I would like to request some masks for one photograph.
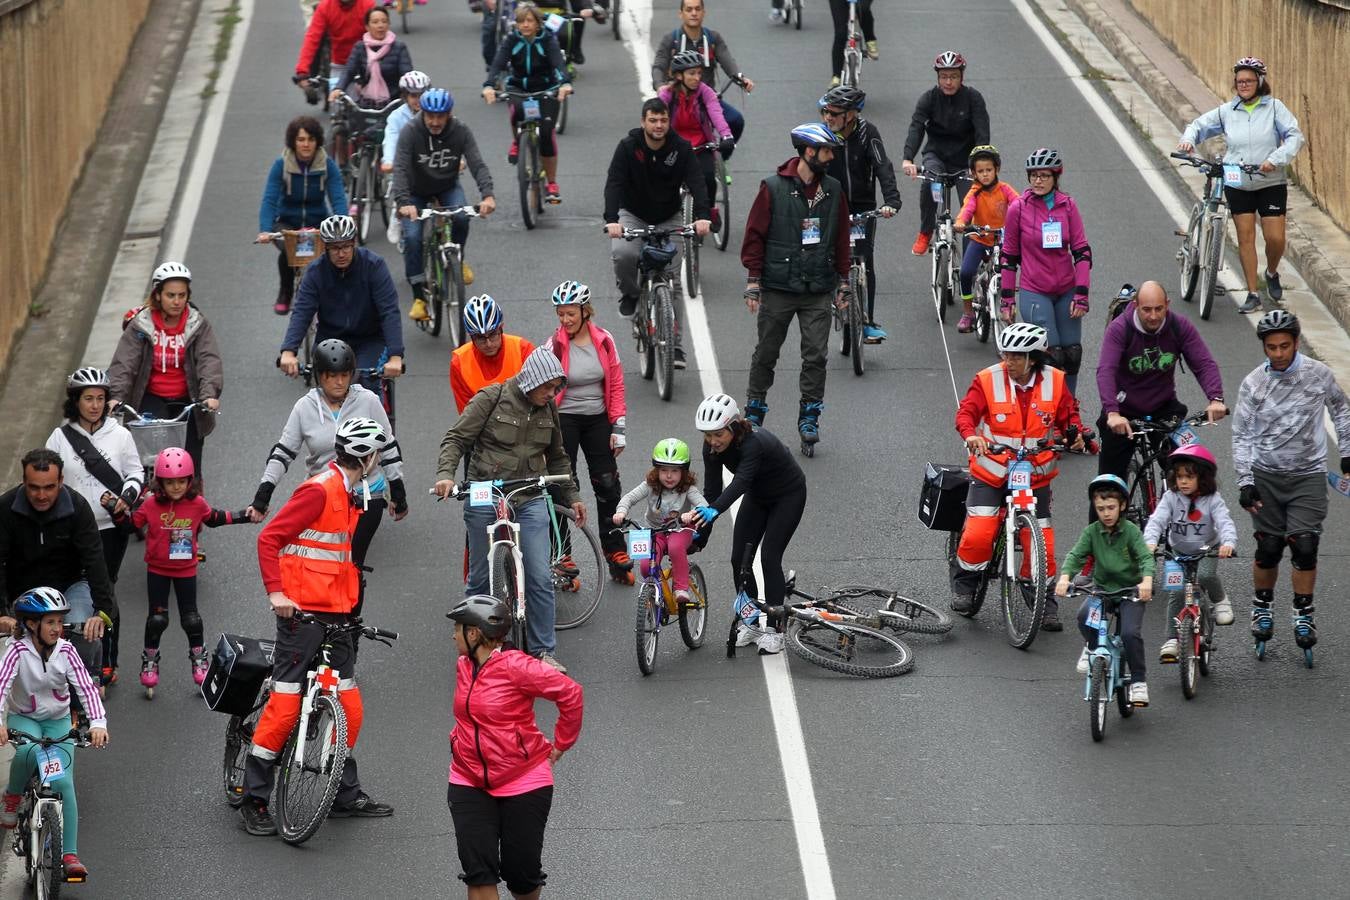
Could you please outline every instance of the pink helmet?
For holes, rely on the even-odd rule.
[[[154,472],[155,478],[192,478],[194,474],[194,465],[191,456],[183,448],[171,447],[161,451],[156,458]]]
[[[1211,451],[1197,441],[1176,449],[1169,456],[1169,462],[1172,466],[1179,462],[1187,462],[1207,466],[1211,471],[1216,472],[1218,467],[1216,458]]]

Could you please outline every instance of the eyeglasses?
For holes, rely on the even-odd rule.
[[[962,74],[958,72],[952,73],[939,73],[937,77],[939,81],[960,81],[962,78]]]
[[[1054,173],[1046,171],[1038,171],[1029,173],[1028,174],[1028,180],[1042,180],[1053,179]]]
[[[349,252],[353,250],[355,246],[355,241],[349,241],[345,242],[334,242],[326,244],[326,249],[332,252],[339,253]]]
[[[1237,79],[1235,82],[1236,85],[1241,86],[1246,86],[1257,85],[1259,81],[1255,79]]]
[[[470,337],[474,343],[487,343],[495,340],[499,340],[502,336],[502,329],[497,329],[490,332],[479,334],[471,334]]]

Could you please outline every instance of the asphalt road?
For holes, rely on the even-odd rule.
[[[1028,653],[1009,649],[989,611],[940,642],[916,639],[917,671],[875,684],[835,677],[794,660],[790,667],[835,891],[839,897],[916,896],[968,897],[1340,894],[1350,874],[1342,653],[1347,569],[1341,540],[1324,541],[1318,668],[1304,670],[1289,640],[1287,580],[1279,593],[1276,642],[1264,664],[1253,659],[1243,623],[1251,584],[1245,561],[1223,567],[1239,616],[1197,701],[1182,700],[1173,669],[1152,665],[1153,706],[1125,723],[1113,715],[1104,745],[1090,742],[1073,632],[1040,637]],[[246,835],[218,791],[224,717],[205,710],[193,685],[175,613],[158,697],[146,703],[135,681],[136,638],[123,639],[123,680],[109,699],[113,750],[80,758],[82,854],[94,877],[72,895],[106,898],[460,896],[451,822],[444,800],[453,651],[444,611],[459,594],[460,507],[423,500],[451,409],[446,342],[408,329],[409,376],[399,383],[399,420],[414,511],[404,523],[385,522],[374,544],[369,622],[403,633],[395,649],[371,646],[360,655],[366,718],[358,750],[366,789],[398,807],[392,820],[331,822],[302,849]],[[591,624],[561,636],[559,654],[588,692],[582,741],[561,763],[545,858],[550,897],[806,896],[762,668],[752,655],[727,661],[719,644],[731,583],[724,532],[701,559],[717,601],[706,648],[692,654],[668,639],[655,677],[640,677],[633,658],[631,593],[613,589]],[[636,374],[599,225],[604,170],[617,139],[638,121],[632,57],[606,34],[591,34],[560,162],[564,202],[527,234],[517,215],[504,110],[475,100],[481,76],[476,19],[456,0],[417,8],[410,43],[416,64],[457,96],[456,114],[473,127],[496,175],[500,213],[474,225],[468,252],[478,283],[505,304],[508,329],[541,341],[556,324],[546,294],[565,277],[593,285],[600,321],[619,334],[628,380],[630,445],[620,464],[628,485],[645,472],[647,450],[664,435],[693,439],[699,368],[714,368],[729,393],[742,397],[755,326],[740,301],[739,229],[758,180],[790,155],[786,131],[815,117],[815,100],[828,83],[829,24],[821,4],[810,4],[803,32],[769,28],[762,1],[715,3],[708,24],[723,31],[757,91],[735,98],[750,123],[733,163],[736,238],[726,254],[704,253],[704,294],[716,358],[694,358],[667,405]],[[874,581],[946,603],[943,535],[924,531],[913,518],[924,462],[960,460],[947,366],[926,287],[927,262],[908,255],[917,220],[917,188],[905,183],[902,215],[880,225],[878,318],[892,338],[868,351],[868,374],[859,380],[832,351],[821,448],[804,462],[812,498],[788,559],[806,585]],[[1004,3],[877,3],[883,58],[863,68],[867,110],[898,158],[914,98],[931,83],[933,53],[955,42],[971,61],[968,81],[986,94],[996,142],[1013,161],[1039,145],[1059,146],[1094,249],[1094,312],[1086,322],[1085,405],[1096,414],[1091,378],[1107,300],[1121,282],[1172,276],[1175,241],[1151,183],[1131,167],[1016,13]],[[227,362],[220,426],[207,443],[208,500],[235,509],[249,500],[271,444],[299,390],[271,366],[284,323],[269,311],[276,284],[271,251],[251,246],[261,185],[290,117],[310,110],[287,80],[301,32],[295,3],[258,3],[247,40],[188,257],[198,303],[215,325]],[[208,533],[200,594],[208,630],[268,635],[272,627],[257,574],[251,525]],[[1249,326],[1224,303],[1203,331],[1222,364],[1229,397],[1260,356]],[[1061,548],[1083,525],[1082,488],[1096,464],[1073,458],[1056,484]],[[791,335],[771,394],[768,428],[793,437],[796,373]],[[132,548],[121,586],[123,616],[133,634],[144,609],[142,568]],[[958,385],[992,359],[992,351],[947,329]],[[1328,535],[1345,534],[1348,508],[1334,497]],[[1205,435],[1227,467],[1227,425]],[[1162,610],[1148,613],[1150,655],[1162,635]],[[656,32],[674,27],[673,3],[658,2]],[[371,244],[401,273],[395,250],[376,235]],[[1189,379],[1182,399],[1200,400]]]

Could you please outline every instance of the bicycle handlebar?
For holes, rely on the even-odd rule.
[[[50,747],[68,740],[73,740],[76,747],[88,747],[90,744],[87,733],[77,728],[71,728],[69,732],[64,735],[52,737],[39,737],[17,729],[9,729],[9,739],[16,747],[28,744],[32,744],[43,747]]]
[[[1255,176],[1264,177],[1266,173],[1260,172],[1260,165],[1233,163],[1227,163],[1207,159],[1184,152],[1174,151],[1168,155],[1172,158],[1180,160],[1185,164],[1203,170],[1207,176],[1215,176],[1221,173],[1224,167],[1228,165],[1236,166],[1244,173]]]
[[[629,519],[625,519],[623,524],[609,529],[609,533],[626,533],[633,530],[647,530],[653,534],[666,533],[676,533],[682,531],[697,533],[698,529],[692,526],[683,525],[678,518],[659,526],[647,526],[641,525]]]
[[[967,179],[969,176],[963,172],[959,173],[953,172],[934,172],[925,168],[920,168],[914,177],[918,180],[922,180],[936,182],[948,187],[953,187],[961,180]]]
[[[183,408],[179,414],[171,418],[159,418],[142,413],[126,403],[120,403],[112,413],[121,417],[125,424],[128,417],[134,417],[135,421],[126,423],[131,426],[157,424],[169,422],[184,422],[188,420],[193,412],[200,411],[217,414],[219,410],[212,410],[201,401],[194,401]]]
[[[358,102],[344,91],[338,97],[336,102],[347,106],[353,111],[368,119],[384,119],[394,110],[405,103],[401,98],[392,99],[383,108],[375,109],[360,106]]]
[[[461,207],[449,208],[439,208],[427,207],[421,210],[417,217],[419,221],[434,217],[450,217],[458,215],[463,215],[467,217],[479,217],[479,205],[466,205]]]
[[[509,101],[514,100],[541,99],[557,99],[558,93],[562,85],[547,90],[527,92],[506,89],[495,91],[497,99]],[[575,94],[575,87],[570,93]]]
[[[1215,421],[1208,421],[1207,412],[1203,410],[1183,419],[1175,417],[1163,419],[1154,419],[1150,417],[1128,420],[1132,429],[1137,432],[1155,433],[1170,432],[1174,431],[1183,424],[1198,427],[1207,427],[1217,425]],[[1231,415],[1231,409],[1225,405],[1225,415]]]
[[[292,618],[302,623],[319,625],[323,628],[326,634],[355,633],[372,640],[378,640],[386,643],[399,639],[399,634],[396,632],[365,625],[359,616],[351,616],[346,621],[334,623],[325,622],[313,614],[300,610],[293,612]]]
[[[352,370],[353,379],[384,378],[384,367],[380,365],[366,367],[358,367]],[[313,364],[299,364],[298,372],[302,377],[317,374]],[[404,363],[402,369],[402,374],[408,374],[408,365]],[[275,361],[275,366],[280,369],[280,356]]]
[[[1202,552],[1187,554],[1177,553],[1164,543],[1157,546],[1155,552],[1169,559],[1179,562],[1197,561],[1203,558],[1234,558],[1239,555],[1235,552],[1228,557],[1220,557],[1218,547],[1211,547],[1203,548]]]
[[[543,489],[549,485],[570,483],[573,479],[571,475],[551,475],[514,479],[497,479],[489,482],[495,490],[505,494],[532,487]],[[471,481],[462,485],[457,484],[449,496],[453,499],[462,500],[468,498]],[[434,495],[436,489],[432,488],[427,492]]]
[[[1050,450],[1057,452],[1064,452],[1081,436],[1085,443],[1096,437],[1095,433],[1092,429],[1084,428],[1076,430],[1071,428],[1064,434],[1041,439],[1032,446],[1019,448],[999,443],[989,444],[989,453],[1016,453],[1020,450],[1032,453]]]
[[[884,218],[879,209],[875,209],[856,213],[851,213],[849,218],[851,223],[859,223],[871,219]]]
[[[674,236],[685,237],[696,236],[696,229],[691,225],[678,228],[666,229],[650,226],[643,228],[623,228],[622,235],[623,239],[630,241],[637,239],[641,239],[645,241],[654,241]]]
[[[1137,588],[1133,586],[1111,592],[1099,590],[1089,590],[1071,584],[1067,593],[1056,596],[1068,598],[1076,596],[1094,596],[1119,602],[1142,602],[1135,592]]]

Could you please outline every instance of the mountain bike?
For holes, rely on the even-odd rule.
[[[714,153],[715,184],[716,196],[707,198],[715,222],[718,226],[713,232],[715,243],[719,251],[724,251],[729,243],[730,227],[730,204],[729,191],[731,177],[720,151],[720,142],[712,141],[694,147],[695,154]],[[698,250],[704,240],[701,236],[685,240],[686,278],[691,295],[697,295],[701,282],[699,267]],[[682,184],[681,188],[682,222],[686,227],[693,224],[693,198]],[[692,269],[688,264],[692,258]]]
[[[343,92],[336,100],[344,108],[350,135],[349,157],[344,168],[344,181],[350,205],[349,213],[358,225],[358,241],[364,246],[368,238],[373,207],[379,208],[383,225],[387,228],[390,221],[390,208],[385,183],[389,178],[381,169],[381,155],[384,127],[390,113],[404,104],[401,99],[396,98],[377,110],[361,107],[355,99]]]
[[[796,30],[801,30],[802,26],[802,20],[803,0],[785,0],[783,7],[784,21],[784,25],[795,25]]]
[[[1186,229],[1174,232],[1183,239],[1176,255],[1180,271],[1180,285],[1182,300],[1192,302],[1199,284],[1200,317],[1209,320],[1221,270],[1229,213],[1223,190],[1225,183],[1241,183],[1241,173],[1260,175],[1259,166],[1243,164],[1226,164],[1179,152],[1172,152],[1170,156],[1200,170],[1205,176],[1205,188],[1201,197],[1192,208]]]
[[[858,0],[848,0],[848,13],[847,36],[843,58],[843,68],[839,75],[841,85],[859,88],[862,63],[866,55],[864,51],[864,40],[858,18],[857,9]]]
[[[303,611],[296,611],[292,616],[297,622],[322,626],[324,633],[323,641],[311,662],[313,666],[306,675],[299,718],[279,757],[275,794],[276,822],[279,834],[287,844],[302,844],[315,834],[329,815],[350,752],[347,742],[348,723],[345,711],[338,698],[339,674],[329,663],[334,643],[348,635],[354,641],[362,637],[388,645],[399,637],[397,633],[364,625],[359,617],[352,616],[341,622],[329,623]]]
[[[832,314],[835,330],[841,333],[840,353],[850,357],[855,376],[862,376],[865,370],[864,351],[865,340],[864,331],[867,319],[867,304],[868,300],[866,259],[863,254],[856,252],[857,242],[867,240],[867,221],[876,219],[881,215],[877,210],[850,214],[850,237],[851,261],[848,279],[847,303],[844,307],[832,303]]]
[[[522,216],[526,229],[531,230],[536,227],[539,215],[543,214],[547,185],[547,178],[542,167],[539,139],[540,122],[546,121],[541,109],[540,100],[557,100],[558,88],[544,91],[528,92],[504,90],[497,94],[499,99],[509,102],[519,101],[522,105],[521,116],[515,127],[514,137],[518,148],[516,170]]]
[[[672,582],[669,557],[665,557],[643,577],[637,598],[635,636],[638,666],[643,675],[651,675],[655,670],[660,629],[677,617],[683,642],[692,650],[702,646],[706,621],[708,592],[705,578],[700,568],[691,562],[689,566],[689,600],[682,603],[677,600]],[[696,529],[683,526],[676,520],[656,528],[643,528],[630,521],[613,531],[625,533],[629,557],[636,563],[652,559],[654,552],[653,535],[685,531],[696,533]]]
[[[446,209],[430,205],[420,211],[419,220],[435,219],[433,226],[424,232],[422,246],[424,263],[426,299],[429,318],[417,321],[417,327],[437,337],[446,323],[449,327],[448,335],[454,348],[462,345],[466,339],[462,318],[466,292],[463,273],[464,247],[452,239],[454,219],[458,217],[479,217],[478,205],[470,205]]]
[[[1127,470],[1128,497],[1124,515],[1142,530],[1166,488],[1165,475],[1168,457],[1173,450],[1199,440],[1194,429],[1217,424],[1209,421],[1205,412],[1201,412],[1184,419],[1173,417],[1155,419],[1151,417],[1130,420],[1134,449]]]
[[[633,319],[633,331],[637,344],[639,374],[646,380],[656,379],[658,394],[662,400],[669,400],[672,394],[674,367],[674,353],[677,342],[674,299],[674,282],[671,266],[678,251],[670,237],[694,238],[696,232],[691,224],[682,228],[664,229],[653,226],[623,229],[622,236],[625,240],[642,240],[644,245],[639,258],[640,290],[638,307]]]
[[[1089,703],[1091,736],[1095,743],[1102,741],[1105,733],[1107,713],[1111,698],[1115,697],[1122,718],[1129,718],[1135,710],[1129,699],[1129,680],[1127,676],[1122,639],[1119,632],[1119,604],[1123,602],[1138,602],[1133,586],[1114,593],[1090,592],[1071,587],[1065,599],[1090,593],[1092,602],[1087,619],[1087,625],[1098,632],[1097,646],[1089,651],[1089,668],[1084,689],[1084,699]]]
[[[994,236],[995,242],[977,270],[975,278],[972,305],[975,319],[974,332],[980,343],[987,343],[992,334],[995,339],[1005,326],[1000,316],[1001,270],[999,263],[1003,239],[1003,228],[969,225],[964,232],[968,235],[977,234]]]
[[[34,769],[25,786],[17,815],[12,848],[16,856],[23,858],[27,881],[37,899],[58,898],[63,883],[83,883],[85,878],[67,878],[64,867],[63,836],[63,800],[51,787],[50,783],[61,778],[73,760],[64,742],[73,741],[73,747],[90,747],[87,734],[73,728],[66,735],[49,738],[34,736],[19,730],[9,730],[10,739],[16,749],[26,744],[35,744]]]
[[[304,228],[296,230],[284,229],[280,231],[267,233],[267,237],[279,248],[284,249],[287,255],[287,261],[293,273],[293,290],[298,290],[307,267],[324,255],[325,243],[316,228]],[[299,359],[306,364],[310,361],[312,352],[316,327],[316,322],[312,320],[309,327],[305,332],[298,355]],[[313,386],[307,375],[305,381],[306,386]]]
[[[972,609],[963,616],[973,618],[982,607],[989,584],[996,578],[999,582],[1002,617],[1009,643],[1017,649],[1028,649],[1039,632],[1047,603],[1048,565],[1044,534],[1037,516],[1037,502],[1032,486],[1033,465],[1028,457],[1046,450],[1062,453],[1078,437],[1074,432],[1060,437],[1048,437],[1022,447],[991,443],[989,453],[1013,454],[1007,466],[1005,501],[999,516],[1002,527],[998,530],[990,563],[982,570],[974,592]],[[948,536],[947,557],[949,565],[955,562],[962,531],[952,531]],[[1085,428],[1081,433],[1085,441],[1091,438],[1091,432]]]
[[[1173,620],[1174,633],[1178,642],[1178,654],[1175,660],[1162,659],[1163,663],[1172,662],[1179,664],[1181,684],[1184,697],[1188,700],[1196,696],[1200,676],[1208,676],[1215,646],[1212,601],[1199,581],[1198,569],[1201,559],[1219,556],[1216,548],[1203,548],[1199,553],[1186,555],[1176,553],[1163,543],[1156,551],[1164,557],[1162,576],[1162,587],[1165,592],[1184,590],[1183,604],[1178,614]]]
[[[968,177],[963,173],[939,173],[921,169],[918,178],[929,183],[932,198],[936,206],[936,229],[930,250],[932,257],[930,285],[940,323],[945,323],[948,306],[954,305],[959,285],[960,245],[958,241],[950,208],[950,197],[952,189]]]
[[[953,620],[946,612],[931,605],[880,587],[861,585],[846,585],[829,589],[822,588],[822,596],[814,596],[796,588],[796,572],[790,570],[785,577],[785,589],[787,594],[807,601],[818,608],[843,612],[859,616],[859,623],[878,630],[889,629],[901,632],[937,635],[949,633],[953,626]]]

